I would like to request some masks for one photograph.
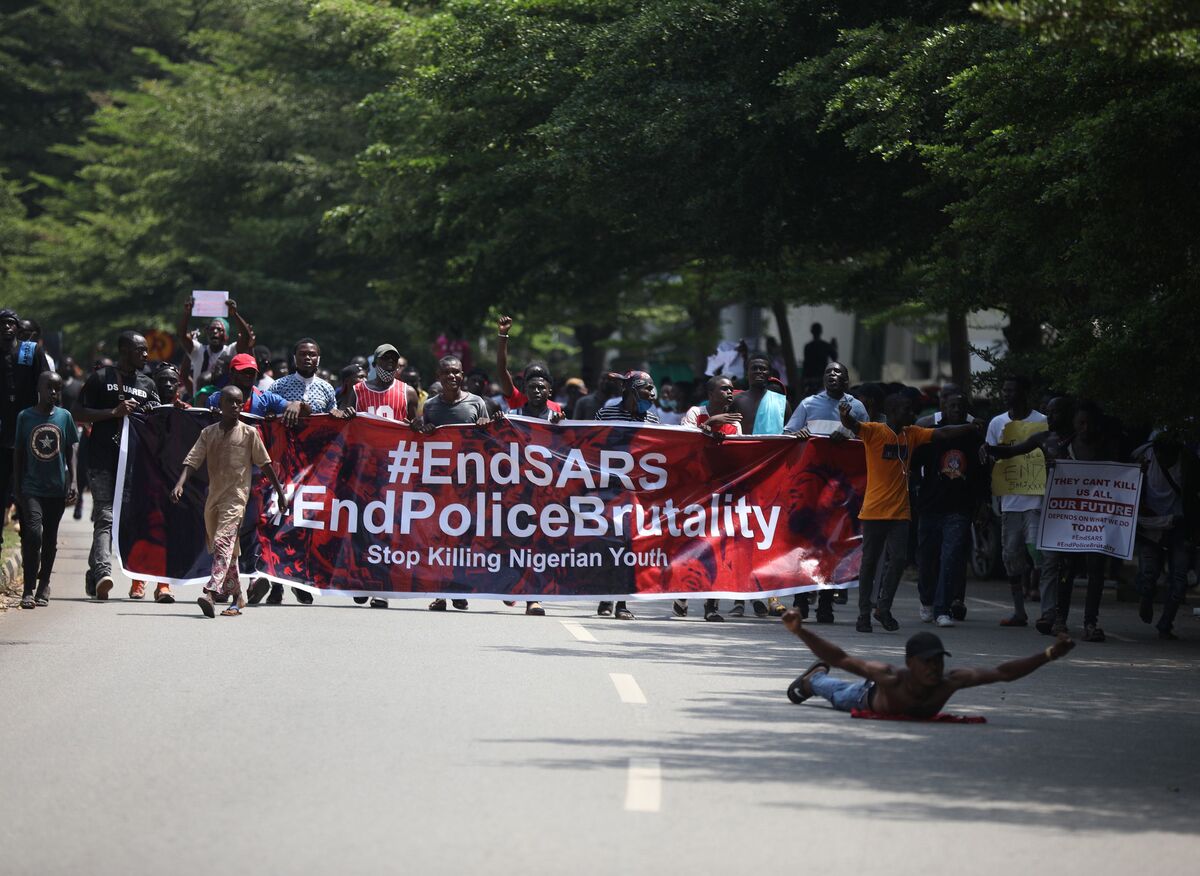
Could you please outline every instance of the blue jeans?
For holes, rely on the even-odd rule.
[[[919,567],[918,590],[922,606],[932,606],[935,616],[950,615],[950,604],[965,591],[967,548],[970,532],[970,519],[965,514],[922,511],[918,521],[918,563]]]
[[[1171,631],[1179,607],[1187,591],[1187,574],[1191,564],[1192,547],[1184,535],[1181,525],[1163,533],[1160,541],[1154,542],[1144,537],[1138,537],[1136,541],[1138,561],[1137,588],[1141,597],[1153,599],[1164,564],[1167,570],[1167,593],[1157,628],[1165,633]]]
[[[820,672],[810,676],[809,682],[814,694],[828,700],[836,710],[848,712],[855,708],[866,709],[868,705],[870,692],[874,684],[868,680],[845,681],[831,678],[828,672]]]

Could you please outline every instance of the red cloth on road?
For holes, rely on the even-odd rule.
[[[982,716],[960,715],[945,713],[940,713],[929,719],[925,719],[902,715],[882,714],[869,710],[856,708],[851,711],[851,718],[878,720],[926,722],[976,724],[988,723],[986,717]]]

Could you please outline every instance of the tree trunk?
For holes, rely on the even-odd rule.
[[[773,301],[770,307],[775,318],[782,352],[785,363],[789,399],[795,404],[803,397],[804,388],[801,384],[801,373],[797,363],[797,358],[792,334],[788,317],[788,307],[786,303],[779,301]]]
[[[602,372],[606,349],[599,342],[611,337],[616,327],[612,325],[599,326],[592,324],[584,324],[573,327],[574,334],[580,349],[582,379],[590,391],[594,391],[599,384],[599,378]]]
[[[962,311],[951,311],[947,316],[947,320],[952,381],[959,386],[969,398],[972,394],[969,339],[966,313]]]

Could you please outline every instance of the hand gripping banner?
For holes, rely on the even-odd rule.
[[[757,597],[856,585],[860,542],[857,517],[866,481],[861,443],[769,437],[731,438],[719,443],[698,432],[670,427],[573,423],[555,424],[513,417],[488,426],[445,427],[426,437],[388,420],[361,415],[349,421],[318,415],[289,430],[276,420],[258,423],[293,507],[280,516],[276,501],[252,502],[247,521],[261,548],[257,573],[274,580],[339,595],[470,595],[502,599],[663,598],[680,596]],[[206,479],[203,470],[193,477],[182,503],[173,506],[167,498],[189,447],[211,418],[206,412],[164,409],[126,419],[113,536],[126,574],[144,580],[199,584],[207,575],[203,513]],[[264,479],[255,483],[256,497],[270,492]]]

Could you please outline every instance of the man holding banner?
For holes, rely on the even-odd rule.
[[[1000,497],[1003,560],[1009,579],[1014,611],[1011,616],[1000,621],[1001,626],[1023,627],[1029,625],[1024,604],[1025,581],[1039,559],[1036,544],[1046,477],[1045,463],[1040,453],[1025,453],[993,468],[992,495]],[[991,446],[1020,444],[1032,435],[1047,430],[1047,416],[1033,409],[1027,400],[1031,382],[1022,375],[1006,378],[1002,385],[1002,396],[1007,410],[992,419],[987,430],[986,443]]]

